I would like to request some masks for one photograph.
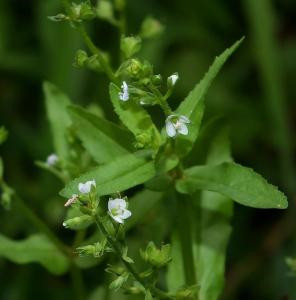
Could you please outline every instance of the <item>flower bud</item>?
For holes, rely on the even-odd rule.
[[[159,21],[154,18],[150,17],[147,17],[143,22],[141,28],[140,34],[142,38],[151,38],[156,36],[160,34],[164,31],[164,27],[163,26]]]
[[[152,83],[157,86],[160,86],[162,83],[162,77],[159,73],[158,75],[153,75],[152,78]]]
[[[167,85],[169,89],[173,88],[179,78],[179,76],[177,72],[173,74],[167,78]]]
[[[86,52],[86,51],[80,49],[78,50],[77,50],[74,61],[73,66],[79,68],[81,68],[85,66],[85,64],[88,60],[88,56]]]
[[[99,0],[96,9],[96,13],[98,17],[111,23],[111,24],[115,24],[116,22],[115,18],[114,17],[114,10],[111,1],[101,0]]]
[[[146,251],[140,250],[140,253],[142,258],[153,266],[159,268],[167,264],[171,261],[170,250],[171,252],[171,247],[169,244],[161,246],[161,247],[162,248],[158,249],[153,242],[149,242],[145,250]]]
[[[84,216],[75,217],[71,219],[69,219],[63,222],[63,226],[66,228],[74,230],[79,230],[87,228],[87,227],[93,223],[93,219],[91,216],[87,215],[82,215]]]
[[[129,274],[130,273],[124,272],[123,274],[119,276],[112,282],[111,283],[109,286],[109,288],[114,290],[117,291],[121,288],[124,283],[128,280]]]
[[[85,245],[87,246],[83,246],[79,247],[76,249],[80,257],[81,256],[94,256],[95,250],[95,246],[93,245]]]
[[[130,58],[131,57],[138,52],[141,48],[141,38],[137,36],[132,36],[128,37],[122,37],[120,46],[121,50],[124,54],[126,58]]]
[[[3,127],[0,127],[0,145],[4,143],[8,136],[8,131],[4,128],[6,127],[1,126]]]
[[[192,285],[194,286],[189,286],[182,289],[178,291],[177,290],[176,296],[176,300],[188,300],[192,299],[192,300],[196,299],[197,292],[198,290],[198,286],[196,285]]]
[[[95,16],[94,10],[93,9],[89,0],[78,4],[77,4],[73,2],[71,8],[71,18],[73,21],[80,22],[86,20],[90,20],[94,18]]]
[[[55,22],[59,22],[67,20],[69,20],[69,17],[61,13],[58,14],[54,16],[48,16],[48,19]]]
[[[130,61],[129,59],[129,64],[127,66],[126,70],[130,77],[135,77],[133,78],[139,77],[140,74],[142,70],[142,63],[137,59],[131,59]]]

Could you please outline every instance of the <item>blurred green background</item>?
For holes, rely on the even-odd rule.
[[[155,73],[160,73],[165,77],[178,70],[180,77],[172,100],[176,104],[184,98],[198,80],[203,76],[214,57],[242,36],[247,36],[244,42],[216,79],[207,97],[207,118],[218,114],[226,117],[231,127],[231,138],[235,160],[254,169],[276,185],[288,195],[290,206],[287,211],[257,210],[235,205],[234,227],[228,252],[225,290],[222,299],[240,299],[281,300],[296,299],[296,279],[285,264],[285,257],[296,255],[295,197],[296,191],[295,163],[296,111],[296,0],[244,0],[240,1],[230,0],[127,0],[128,33],[136,34],[144,17],[150,15],[159,19],[165,26],[165,31],[161,36],[145,42],[140,56],[154,63]],[[53,150],[42,94],[42,81],[49,80],[61,88],[76,103],[87,105],[92,102],[99,103],[108,119],[116,119],[108,98],[107,79],[92,72],[73,68],[72,63],[77,48],[85,48],[77,32],[67,24],[50,22],[47,17],[62,11],[58,0],[0,0],[0,125],[4,125],[10,132],[9,139],[0,149],[4,160],[6,179],[48,224],[66,241],[71,235],[60,226],[65,213],[62,200],[57,195],[62,186],[54,177],[38,169],[34,164],[34,160],[44,160]],[[72,295],[69,276],[54,277],[36,264],[21,266],[0,259],[0,299],[70,299]],[[0,232],[14,239],[22,238],[35,231],[17,211],[5,212],[1,207],[0,214]],[[114,59],[118,52],[118,32],[107,23],[97,20],[89,25],[88,30],[99,47],[110,52]],[[88,290],[93,291],[104,269],[99,267],[85,273]]]

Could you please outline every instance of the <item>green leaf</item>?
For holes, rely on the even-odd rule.
[[[178,153],[183,156],[187,154],[191,150],[192,146],[198,135],[205,108],[205,104],[204,102],[205,96],[212,82],[224,64],[227,60],[238,47],[240,45],[244,38],[243,38],[238,41],[232,46],[224,51],[220,56],[216,57],[213,63],[203,78],[194,88],[180,105],[176,111],[176,113],[180,115],[184,115],[190,119],[191,123],[189,126],[189,133],[187,136],[179,135],[176,140],[176,148]]]
[[[136,139],[138,147],[150,148],[158,150],[161,142],[161,137],[158,130],[155,126],[150,116],[141,106],[130,99],[126,102],[119,100],[119,95],[120,89],[112,83],[110,85],[110,95],[115,111],[118,115],[123,124],[133,133]]]
[[[197,166],[190,168],[185,171],[184,176],[181,180],[177,181],[176,186],[177,190],[181,193],[193,193],[198,190],[204,190],[218,192],[225,196],[230,198],[240,204],[256,208],[278,208],[282,209],[287,208],[288,204],[285,195],[274,186],[270,184],[260,175],[255,172],[251,169],[232,162],[226,162],[217,165]]]
[[[145,182],[154,176],[155,172],[153,161],[149,160],[151,153],[150,151],[140,151],[134,154],[130,154],[119,157],[108,163],[102,166],[95,168],[72,181],[60,192],[61,195],[69,198],[73,194],[78,194],[78,183],[94,179],[96,181],[97,191],[99,195],[106,195],[125,190]]]
[[[0,234],[0,256],[10,260],[18,264],[23,264],[35,262],[40,264],[47,269],[51,273],[59,275],[64,273],[68,270],[70,263],[67,257],[57,249],[55,245],[45,236],[38,234],[32,235],[26,239],[21,241],[14,241]]]
[[[45,101],[48,118],[50,122],[51,127],[53,136],[54,147],[57,154],[62,161],[65,160],[67,161],[69,156],[69,148],[66,135],[67,128],[71,125],[71,121],[67,112],[66,108],[70,103],[69,98],[64,94],[54,85],[48,82],[44,82],[43,86],[43,90],[45,95]]]
[[[74,124],[76,131],[84,146],[95,160],[99,163],[105,163],[110,161],[117,157],[127,154],[132,151],[132,147],[133,137],[129,132],[104,119],[97,116],[77,106],[70,106],[68,109],[71,118]]]
[[[229,239],[231,231],[231,227],[230,222],[233,210],[233,203],[231,199],[215,192],[203,191],[200,197],[198,193],[192,196],[192,200],[196,207],[200,208],[199,218],[195,218],[195,235],[196,237],[194,247],[195,266],[199,276],[199,282],[198,299],[203,300],[217,300],[224,286],[226,249]],[[215,137],[211,145],[207,160],[207,164],[217,164],[223,162],[231,161],[230,150],[230,145],[228,137],[228,130],[221,130]]]

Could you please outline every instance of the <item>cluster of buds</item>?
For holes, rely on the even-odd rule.
[[[140,250],[141,257],[147,262],[150,264],[154,267],[159,268],[164,266],[168,264],[171,260],[171,247],[169,244],[163,245],[159,248],[158,249],[152,241],[150,242],[149,242],[145,250]]]

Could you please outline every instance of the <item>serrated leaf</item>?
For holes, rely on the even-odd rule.
[[[155,126],[149,114],[138,104],[131,99],[125,102],[119,99],[119,94],[120,90],[115,84],[111,83],[109,88],[111,100],[113,104],[115,111],[124,125],[133,133],[138,143],[143,144],[143,147],[157,150],[159,147],[161,142],[161,138],[160,134],[158,130]]]
[[[260,175],[251,169],[232,162],[227,162],[215,165],[197,166],[187,169],[184,173],[184,177],[176,183],[177,190],[181,193],[193,193],[198,190],[204,190],[218,192],[225,196],[230,198],[240,204],[256,208],[277,208],[282,209],[287,208],[288,204],[285,195],[274,186],[270,184]]]
[[[100,195],[106,195],[122,191],[143,183],[153,177],[155,173],[154,164],[152,160],[150,160],[151,154],[149,151],[140,151],[134,154],[130,154],[119,157],[108,163],[102,166],[100,166],[82,175],[69,183],[60,193],[63,197],[71,197],[72,194],[78,194],[78,184],[81,182],[85,182],[93,179],[96,181],[97,193]]]
[[[44,267],[50,272],[59,275],[64,273],[68,270],[70,263],[68,258],[62,253],[56,247],[46,236],[38,234],[32,235],[25,240],[17,241],[12,240],[0,234],[0,256],[10,260],[18,264],[22,264],[31,263],[35,262],[40,264]]]
[[[66,135],[66,131],[71,123],[71,121],[67,112],[66,107],[70,105],[70,101],[68,97],[63,93],[54,85],[48,82],[44,82],[43,86],[43,90],[45,95],[45,102],[46,106],[47,114],[51,127],[52,132],[55,151],[61,160],[68,160],[69,154],[69,148]]]
[[[177,152],[181,155],[185,155],[191,150],[192,146],[198,135],[200,127],[204,112],[205,104],[204,102],[205,96],[212,82],[224,64],[227,60],[238,47],[243,40],[243,38],[238,41],[232,46],[224,51],[220,56],[216,57],[213,63],[203,78],[194,88],[180,105],[176,111],[176,113],[180,115],[184,115],[190,119],[191,123],[189,126],[189,134],[185,136],[186,135],[179,135],[176,140],[176,146]]]
[[[199,275],[199,282],[198,299],[203,300],[217,300],[224,286],[226,249],[229,239],[231,231],[230,221],[233,210],[233,202],[228,198],[218,193],[203,191],[200,197],[196,193],[192,197],[192,201],[199,210],[200,208],[199,217],[195,219],[195,240],[194,249],[195,265]],[[228,137],[228,130],[223,129],[213,138],[207,158],[207,164],[216,164],[228,161],[232,161],[230,153],[230,145]]]
[[[105,163],[125,154],[132,152],[132,146],[133,138],[131,134],[127,131],[106,120],[86,111],[78,106],[70,106],[68,109],[70,116],[75,126],[76,132],[85,147],[93,158],[99,163]]]

